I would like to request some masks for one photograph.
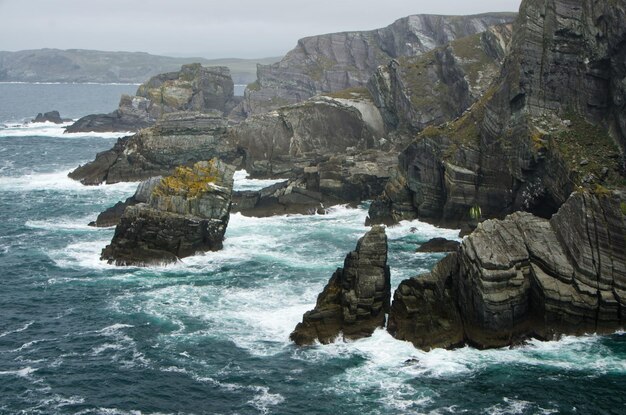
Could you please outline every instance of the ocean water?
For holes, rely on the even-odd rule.
[[[568,337],[552,342],[533,341],[520,348],[483,351],[468,348],[422,352],[378,329],[371,338],[299,349],[288,341],[289,334],[337,268],[365,231],[366,204],[358,208],[336,207],[327,215],[297,215],[258,219],[232,214],[222,252],[196,255],[171,266],[142,268],[110,266],[98,259],[101,249],[110,241],[114,229],[97,229],[86,226],[101,210],[134,193],[135,183],[85,187],[65,177],[68,171],[114,144],[117,135],[64,134],[58,125],[22,125],[24,118],[54,108],[71,117],[84,115],[72,96],[86,94],[94,101],[88,106],[102,112],[116,105],[121,85],[97,86],[1,84],[0,113],[7,128],[0,128],[0,414],[550,414],[555,413],[626,414],[626,338],[622,332],[609,336]],[[455,237],[457,231],[440,229],[414,220],[388,229],[392,284],[430,269],[442,255],[413,253],[418,244],[435,236]],[[246,179],[244,172],[238,172],[235,185],[240,189],[255,189],[268,183]],[[64,91],[45,107],[27,97]]]

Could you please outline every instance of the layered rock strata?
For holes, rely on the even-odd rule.
[[[215,251],[221,249],[225,231],[229,220],[233,182],[234,167],[214,159],[210,161],[198,162],[192,167],[179,167],[173,175],[164,178],[153,188],[148,202],[127,207],[120,220],[110,245],[103,249],[101,259],[116,265],[132,265],[143,266],[153,264],[173,262],[201,251]]]
[[[485,31],[488,27],[512,21],[515,15],[511,13],[490,13],[481,15],[467,16],[414,15],[400,19],[387,27],[371,31],[338,33],[309,37],[299,40],[297,46],[292,50],[278,63],[258,66],[257,81],[246,88],[243,105],[238,111],[247,116],[270,111],[283,106],[303,101],[317,94],[337,91],[355,87],[363,87],[379,65],[385,65],[392,59],[402,56],[411,56],[420,54],[459,38]]]
[[[162,177],[160,176],[156,176],[144,181],[139,184],[133,196],[129,197],[124,201],[119,201],[113,206],[100,213],[95,220],[91,222],[87,225],[97,227],[109,227],[117,225],[124,212],[127,207],[136,205],[136,204],[149,202],[152,193],[156,186],[160,184]]]
[[[387,131],[402,130],[418,132],[430,125],[437,125],[457,118],[486,92],[491,83],[498,75],[511,38],[511,25],[499,25],[488,28],[486,31],[454,40],[446,45],[420,55],[399,57],[379,67],[369,81],[367,86],[384,120]]]
[[[190,64],[182,66],[180,71],[161,74],[153,77],[138,88],[135,96],[122,95],[118,109],[108,114],[99,114],[89,115],[78,120],[65,130],[70,133],[79,132],[91,132],[134,131],[151,126],[165,114],[174,112],[187,111],[204,113],[217,111],[222,116],[229,113],[235,104],[234,91],[234,86],[228,67],[204,67],[200,64]]]
[[[290,173],[296,164],[306,165],[325,154],[343,154],[350,149],[364,150],[379,147],[384,133],[382,119],[366,91],[359,91],[344,98],[316,97],[303,103],[281,108],[269,113],[251,117],[234,128],[232,146],[246,149],[246,170],[256,176],[283,176]]]
[[[199,161],[216,157],[228,163],[239,165],[243,159],[243,154],[228,143],[229,130],[227,120],[217,114],[212,114],[189,112],[167,114],[153,127],[142,130],[133,136],[120,138],[112,149],[97,154],[95,160],[79,167],[70,173],[69,177],[87,185],[145,180],[151,177],[170,175],[178,165],[190,166]]]
[[[387,263],[387,239],[384,228],[380,226],[375,226],[359,240],[355,251],[350,252],[346,257],[343,268],[337,269],[318,298],[314,309],[304,314],[302,322],[297,325],[290,337],[297,345],[307,345],[315,342],[330,343],[341,335],[345,339],[356,339],[370,336],[376,328],[385,326],[385,315],[389,308],[390,294],[390,272]]]
[[[626,6],[621,2],[572,2],[561,0],[524,0],[521,5],[519,17],[515,24],[511,46],[499,77],[491,88],[470,110],[457,120],[437,128],[428,127],[400,154],[398,170],[381,196],[372,206],[369,217],[373,223],[390,222],[418,217],[433,222],[457,226],[470,220],[470,212],[480,211],[483,218],[502,217],[514,211],[523,210],[550,218],[577,185],[596,185],[613,186],[623,181],[624,115],[624,48],[626,36]]]
[[[390,313],[388,329],[396,338],[410,341],[418,348],[453,347],[468,344],[481,348],[500,347],[515,344],[529,337],[551,339],[562,334],[603,333],[623,329],[626,322],[626,221],[619,198],[610,193],[593,194],[581,191],[572,194],[568,200],[549,221],[525,212],[517,212],[502,220],[488,220],[480,224],[474,232],[463,240],[458,253],[451,254],[434,267],[432,272],[402,282],[396,291]]]

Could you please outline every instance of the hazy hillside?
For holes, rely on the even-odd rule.
[[[179,70],[182,64],[197,62],[207,65],[217,65],[228,66],[231,70],[233,79],[236,84],[248,84],[256,79],[256,63],[268,64],[278,61],[281,57],[256,59],[218,59],[210,60],[202,58],[178,58],[153,55],[141,52],[109,52],[89,50],[76,50],[41,49],[14,52],[0,51],[0,81],[27,82],[65,82],[140,83],[157,74],[166,72]]]

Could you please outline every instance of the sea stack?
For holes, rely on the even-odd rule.
[[[127,207],[117,226],[111,243],[102,252],[101,259],[117,265],[132,265],[143,266],[153,264],[173,262],[200,251],[220,251],[230,214],[234,168],[216,159],[196,163],[192,168],[182,166],[176,169],[173,175],[161,179],[152,192],[148,202]]]
[[[302,321],[289,336],[297,345],[307,345],[318,341],[324,344],[330,343],[340,335],[345,339],[356,339],[370,336],[377,327],[385,327],[385,314],[389,311],[390,297],[390,272],[387,262],[387,237],[383,226],[375,226],[357,242],[356,250],[351,252],[346,256],[343,268],[338,268],[318,298],[314,309],[305,313]]]

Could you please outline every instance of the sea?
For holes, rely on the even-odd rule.
[[[531,341],[520,347],[482,351],[470,348],[424,352],[403,341],[394,340],[383,328],[361,340],[298,348],[288,338],[305,311],[313,308],[319,292],[368,228],[364,226],[368,203],[355,208],[335,206],[325,215],[290,215],[259,219],[232,214],[222,251],[191,256],[173,265],[142,268],[112,266],[98,259],[102,248],[110,241],[115,229],[87,227],[100,211],[133,194],[137,182],[86,187],[68,178],[66,173],[112,146],[121,134],[63,134],[63,125],[27,123],[38,113],[55,109],[68,119],[115,109],[122,93],[133,93],[137,85],[62,84],[5,84],[0,84],[0,414],[459,414],[626,414],[626,336],[622,332],[604,336],[591,334],[546,342]],[[418,245],[433,237],[457,238],[458,232],[414,221],[387,228],[392,285],[430,270],[443,255],[414,253]],[[243,170],[236,174],[236,189],[258,189],[273,182],[249,179]]]

